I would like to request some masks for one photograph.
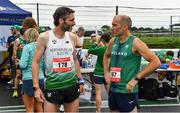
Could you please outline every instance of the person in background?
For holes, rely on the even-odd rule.
[[[37,30],[33,28],[29,28],[25,33],[25,35],[24,36],[27,43],[24,47],[22,53],[19,63],[20,68],[22,71],[22,94],[23,100],[26,110],[26,112],[35,112],[33,111],[39,112],[43,112],[43,109],[42,102],[38,102],[34,97],[33,83],[32,80],[32,61],[34,56],[34,52],[36,47],[36,41],[39,35],[38,31]],[[41,59],[39,67],[39,85],[42,90],[44,89],[44,63],[43,59]]]
[[[102,35],[99,39],[100,40],[98,40],[91,45],[88,50],[88,53],[93,55],[97,55],[97,60],[94,72],[93,79],[93,80],[95,84],[96,100],[96,112],[101,112],[102,96],[101,97],[102,93],[102,85],[104,85],[107,93],[108,95],[109,88],[109,84],[106,83],[104,76],[103,61],[103,57],[105,52],[110,39],[111,38],[109,33],[106,33]]]
[[[96,34],[94,33],[93,32],[90,36],[90,43],[92,44],[96,42]]]
[[[168,65],[172,62],[174,58],[173,59],[174,55],[174,52],[172,51],[168,51],[168,50],[164,53],[163,57],[158,56],[162,64],[160,67],[161,68],[168,68]],[[174,73],[170,71],[169,72],[167,71],[158,71],[157,74],[158,81],[159,79],[160,81],[164,80],[165,77],[170,76],[174,76],[172,74]],[[165,64],[167,65],[164,65]]]
[[[139,107],[138,90],[138,81],[157,69],[160,65],[160,62],[157,56],[149,49],[145,43],[135,36],[132,35],[130,31],[131,29],[132,22],[129,16],[123,15],[117,15],[113,17],[112,26],[112,33],[115,37],[111,39],[105,53],[103,62],[104,66],[104,69],[105,79],[108,84],[110,84],[108,103],[109,107],[112,112],[136,112]],[[140,71],[141,57],[141,56],[145,58],[149,63],[144,69]]]
[[[80,44],[80,46],[76,46],[77,56],[80,66],[82,66],[82,59],[83,61],[82,51],[84,40],[84,35],[85,31],[83,27],[79,27],[76,34],[79,40]]]
[[[16,71],[13,61],[13,48],[15,40],[20,37],[20,29],[21,29],[19,25],[13,25],[12,27],[11,25],[10,31],[11,29],[11,33],[12,35],[8,37],[7,42],[7,47],[6,45],[9,55],[8,56],[9,58],[11,70],[11,71],[14,79],[15,73],[15,69]],[[12,78],[12,82],[13,84],[13,80]]]
[[[51,30],[41,33],[37,41],[37,46],[36,48],[32,66],[33,83],[34,91],[36,99],[40,102],[44,102],[45,113],[46,112],[58,112],[59,110],[60,105],[64,105],[64,111],[67,112],[78,112],[79,110],[79,96],[80,94],[84,94],[85,91],[84,86],[84,81],[81,75],[80,70],[79,64],[77,58],[75,48],[76,45],[79,46],[77,40],[77,36],[69,31],[71,30],[75,23],[74,10],[71,9],[67,7],[60,7],[58,8],[57,8],[53,15],[54,22],[55,28]],[[40,88],[38,79],[39,75],[39,63],[42,56],[44,56],[45,65],[46,69],[45,94],[45,98]]]
[[[95,33],[92,33],[90,36],[90,43],[93,44],[98,40],[99,40],[99,37],[97,38]],[[92,63],[93,66],[92,67],[94,68],[96,64],[97,58],[97,56],[96,55],[88,54],[89,58],[90,56],[92,60],[93,58]],[[100,41],[100,43],[101,43],[101,42]]]
[[[176,83],[177,83],[178,88],[180,89],[180,72],[178,72],[177,79]],[[180,50],[179,48],[177,56],[177,59],[180,63]],[[180,95],[180,90],[179,92],[179,97]]]
[[[12,96],[13,98],[18,97],[18,86],[20,82],[21,78],[21,71],[19,67],[18,68],[19,60],[21,57],[22,52],[24,45],[25,47],[26,41],[24,38],[24,33],[27,29],[32,28],[38,29],[38,27],[34,19],[30,17],[26,17],[23,22],[22,25],[22,29],[20,30],[21,34],[21,38],[20,36],[17,40],[16,38],[13,49],[13,57],[15,64],[16,68],[16,72],[14,84],[13,90],[14,89]]]
[[[82,49],[84,41],[84,37],[85,29],[83,27],[79,27],[77,31],[77,35],[80,40],[81,46]]]

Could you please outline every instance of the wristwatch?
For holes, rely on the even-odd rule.
[[[84,81],[85,82],[83,78],[78,78],[78,81],[79,85],[84,85]]]
[[[141,80],[136,76],[135,75],[134,80],[136,80],[138,82]]]
[[[38,87],[33,86],[33,90],[35,91],[40,88]]]

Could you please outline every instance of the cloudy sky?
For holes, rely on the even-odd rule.
[[[47,25],[52,27],[53,26],[52,21],[52,15],[54,11],[57,7],[61,5],[74,6],[82,6],[80,7],[71,7],[77,12],[75,13],[76,19],[76,23],[77,25],[90,26],[101,26],[107,24],[107,25],[111,25],[111,23],[112,19],[116,12],[116,10],[115,6],[119,6],[118,10],[120,15],[121,14],[125,14],[130,16],[133,22],[133,26],[142,27],[148,27],[157,28],[162,26],[168,28],[170,23],[170,16],[173,16],[173,23],[180,23],[180,0],[9,0],[24,9],[32,12],[35,19],[37,19],[36,7],[35,3],[40,3],[39,10],[40,8],[39,14],[40,12],[40,25]],[[101,7],[81,7],[83,6],[103,6]],[[103,7],[106,6],[108,7]]]

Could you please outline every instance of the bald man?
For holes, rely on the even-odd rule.
[[[112,26],[112,32],[114,36],[110,41],[108,48],[107,48],[105,53],[103,62],[104,64],[104,70],[105,78],[106,82],[110,84],[109,96],[108,101],[109,107],[112,112],[137,112],[137,109],[139,109],[138,90],[138,81],[155,70],[160,66],[160,62],[157,56],[152,52],[150,50],[145,43],[135,36],[132,35],[130,31],[132,23],[131,18],[125,15],[117,15],[113,17]],[[142,56],[150,63],[144,68],[145,69],[140,71],[140,67],[141,57]]]

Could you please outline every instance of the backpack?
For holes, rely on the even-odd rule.
[[[163,82],[163,91],[165,96],[172,97],[176,97],[178,92],[177,87],[175,85],[171,85],[166,82]]]
[[[143,97],[144,93],[143,95],[144,91],[144,85],[146,81],[146,80],[147,79],[143,78],[139,80],[141,81],[138,82],[138,88],[139,90],[138,94],[140,99],[144,99],[144,95]]]
[[[146,80],[144,84],[143,93],[142,97],[143,97],[144,99],[155,100],[159,97],[158,91],[159,93],[158,89],[159,91],[159,84],[157,80],[153,78],[150,78]]]

